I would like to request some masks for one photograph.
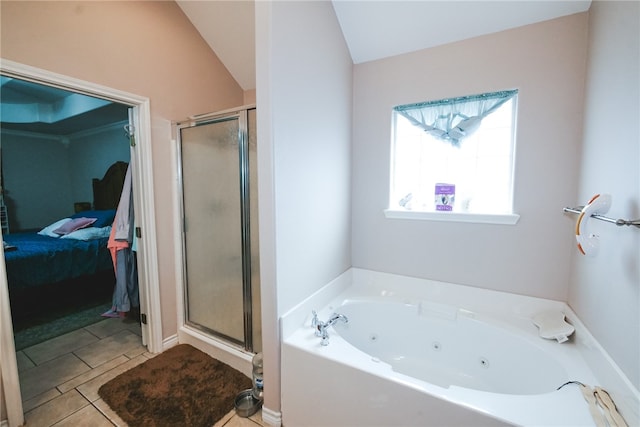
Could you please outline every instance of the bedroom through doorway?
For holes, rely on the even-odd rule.
[[[16,350],[21,351],[47,340],[102,320],[102,315],[111,315],[112,296],[115,285],[115,273],[107,243],[130,159],[129,136],[125,130],[129,125],[129,106],[41,84],[2,75],[0,82],[2,86],[1,159],[0,175],[3,212],[3,238]],[[136,294],[132,309],[120,314],[134,316],[139,312],[139,300]],[[137,282],[137,273],[131,279]]]
[[[136,216],[135,226],[138,281],[141,312],[141,318],[147,321],[141,324],[141,342],[150,353],[157,353],[163,350],[162,327],[158,282],[157,247],[155,229],[155,219],[153,165],[151,150],[151,131],[150,102],[148,98],[30,66],[3,59],[0,63],[0,76],[22,80],[68,91],[127,106],[129,115],[129,126],[126,130],[131,141],[130,156],[132,195],[132,203]],[[9,425],[21,425],[24,421],[22,398],[19,384],[22,374],[18,375],[18,363],[15,350],[11,323],[9,293],[6,270],[5,254],[10,252],[1,251],[0,257],[0,373]]]

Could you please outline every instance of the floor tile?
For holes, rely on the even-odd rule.
[[[56,398],[26,413],[25,418],[26,425],[30,427],[48,427],[76,412],[90,403],[85,399],[76,390],[72,390],[67,393],[63,394]]]
[[[225,424],[224,423],[224,427],[258,427],[261,425],[248,418],[239,417],[237,415],[233,417]]]
[[[129,324],[127,328],[127,330],[129,330],[134,333],[140,337],[142,337],[142,332],[141,325],[139,324]]]
[[[235,410],[233,410],[229,412],[219,420],[215,423],[213,427],[221,427],[225,425],[232,417],[236,416]]]
[[[127,330],[123,330],[115,334],[102,339],[94,343],[73,352],[80,358],[91,367],[96,367],[123,354],[138,348],[146,350],[141,344],[139,336]]]
[[[240,417],[236,413],[234,409],[228,413],[215,424],[214,427],[258,427],[262,426],[264,427],[268,426],[262,421],[262,411],[260,410],[253,415],[247,418]]]
[[[141,355],[146,354],[147,350],[144,346],[140,345],[139,346],[133,349],[128,351],[124,354],[127,358],[132,359]]]
[[[145,351],[142,355],[148,359],[151,359],[161,353],[158,353],[156,354]]]
[[[102,385],[124,372],[149,359],[141,355],[124,363],[81,385],[76,388],[85,398],[91,402],[93,402],[99,399],[98,390]]]
[[[22,351],[18,351],[16,354],[16,359],[18,368],[18,372],[34,367],[35,365],[31,359]]]
[[[60,392],[64,393],[85,383],[120,365],[129,361],[130,359],[122,355],[103,364],[62,384],[57,387]]]
[[[90,370],[90,367],[72,353],[60,357],[19,373],[22,397],[23,401],[29,399]]]
[[[267,427],[268,425],[263,421],[262,416],[262,410],[260,410],[253,415],[249,417],[251,420],[257,423],[262,426]]]
[[[101,399],[95,400],[93,404],[104,416],[110,420],[110,422],[117,426],[122,427],[127,427],[127,423],[123,421],[115,411],[113,411],[109,405]]]
[[[24,352],[36,365],[38,365],[85,346],[98,341],[98,338],[86,331],[81,329],[63,335],[33,346],[25,349]]]
[[[52,426],[56,427],[113,427],[113,424],[97,409],[93,406],[90,405],[85,407]]]
[[[25,417],[28,427],[55,427],[84,426],[91,427],[128,426],[99,398],[98,391],[99,387],[116,376],[157,355],[148,352],[141,342],[141,331],[139,323],[118,319],[106,319],[98,323],[31,347],[16,353],[19,370]]]
[[[141,335],[140,326],[137,322],[134,322],[127,319],[113,318],[105,318],[104,320],[84,328],[85,329],[99,338],[105,338],[123,330],[129,330],[137,335]]]
[[[51,400],[63,394],[56,388],[51,389],[46,391],[38,395],[23,402],[23,411],[26,412]]]
[[[26,419],[28,427],[107,427],[116,426],[127,427],[127,425],[98,395],[99,388],[108,381],[155,356],[147,351],[145,347],[141,345],[139,325],[134,322],[124,322],[120,319],[105,319],[104,321],[17,353]],[[216,423],[214,427],[267,427],[262,420],[261,411],[248,418],[239,417],[233,409]]]

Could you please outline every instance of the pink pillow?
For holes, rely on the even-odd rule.
[[[92,218],[80,217],[67,222],[52,232],[61,235],[65,235],[82,228],[84,228],[94,223],[98,218]]]

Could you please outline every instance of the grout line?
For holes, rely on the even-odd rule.
[[[80,391],[81,387],[88,382],[95,380],[98,376],[103,375],[112,370],[117,368],[121,365],[140,357],[145,360],[148,360],[154,356],[149,353],[147,348],[130,350],[126,353],[121,353],[106,361],[97,366],[93,367],[76,353],[87,346],[96,344],[103,340],[121,333],[127,333],[136,336],[141,344],[141,335],[132,330],[128,325],[123,324],[116,330],[102,337],[94,333],[86,327],[79,328],[97,339],[95,342],[89,343],[85,346],[67,352],[42,363],[50,362],[70,354],[88,368],[88,370],[52,387],[49,392],[58,394],[48,399],[29,409],[30,412],[43,405],[73,390],[73,391],[81,396],[86,405],[74,412],[67,414],[60,422],[75,414],[88,406],[92,406],[101,416],[108,420],[111,425],[119,426],[119,421],[114,421],[94,403],[87,396]],[[125,357],[122,362],[94,376],[89,375],[86,381],[73,387],[63,392],[65,383],[71,385],[72,382],[82,376],[97,370],[119,358],[121,356]],[[29,370],[40,367],[29,354],[23,350],[19,350],[23,355],[33,366],[25,369],[19,374],[22,375]],[[37,396],[33,396],[30,400],[43,396],[48,391],[45,391]]]
[[[32,367],[31,368],[38,366],[39,366],[24,350],[20,350],[20,353],[21,351],[28,360],[32,362],[34,366]],[[26,368],[29,369],[31,369],[30,368]]]
[[[82,329],[88,333],[92,335],[98,339],[99,340],[103,338],[99,336],[92,332],[91,330],[87,329],[87,327],[83,327]],[[90,324],[89,326],[91,326]]]
[[[109,422],[113,425],[116,426],[118,426],[118,424],[117,424],[110,419],[112,418],[108,417],[105,413],[103,413],[101,409],[94,404],[94,402],[90,402],[91,406],[93,406],[98,412],[100,414]],[[124,427],[126,426],[122,426],[120,427]]]
[[[92,406],[92,403],[76,389],[72,389],[78,393],[85,400],[86,400],[88,404],[68,414],[63,418],[55,422],[53,425],[54,426],[57,424],[62,422],[88,406]]]
[[[80,349],[77,349],[73,351],[65,354],[72,354],[84,364],[91,370],[95,369],[95,367],[93,367],[90,365],[74,352]],[[72,379],[81,375],[83,374],[81,374],[74,377]],[[82,348],[84,348],[83,346]]]

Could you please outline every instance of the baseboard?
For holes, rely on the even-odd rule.
[[[178,335],[176,334],[174,335],[163,339],[162,344],[162,351],[164,351],[175,346],[179,344]]]
[[[282,425],[282,416],[281,412],[271,410],[263,406],[262,411],[262,421],[270,426],[279,427]]]

